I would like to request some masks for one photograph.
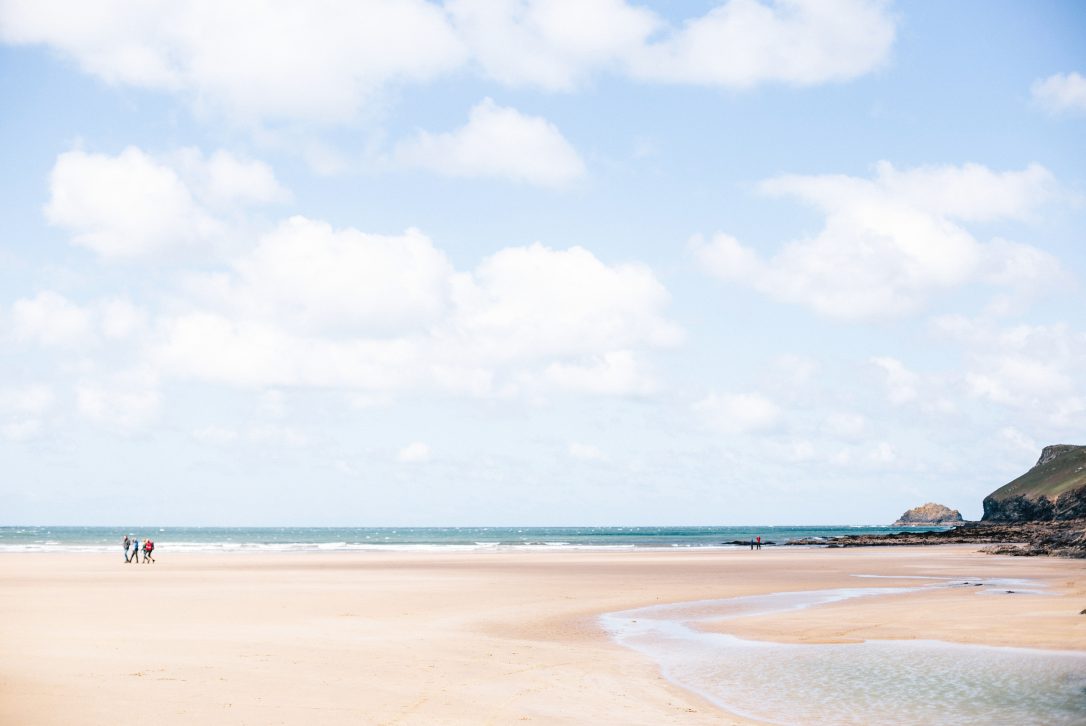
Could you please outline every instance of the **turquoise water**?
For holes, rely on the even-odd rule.
[[[669,679],[732,712],[771,724],[833,724],[843,726],[868,726],[872,724],[929,724],[935,726],[1080,726],[1086,723],[1086,657],[1085,653],[970,645],[937,641],[874,640],[851,644],[793,644],[746,640],[724,633],[704,632],[697,624],[776,612],[797,611],[850,598],[896,594],[928,588],[966,586],[959,582],[908,588],[865,588],[787,593],[642,608],[602,616],[601,623],[619,643],[651,657]],[[977,593],[1005,598],[1010,581],[992,580],[983,584]]]
[[[467,550],[493,548],[629,548],[722,547],[733,541],[747,542],[760,535],[765,542],[783,543],[793,539],[851,534],[877,534],[901,531],[887,526],[826,526],[616,527],[411,527],[389,528],[346,527],[167,527],[121,525],[105,527],[0,527],[0,551],[107,551],[118,547],[125,533],[155,540],[159,551],[303,551],[387,549],[412,549]]]

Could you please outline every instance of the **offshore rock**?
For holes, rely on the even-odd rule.
[[[964,521],[959,511],[950,509],[944,505],[930,502],[907,511],[891,526],[912,526],[960,524]]]

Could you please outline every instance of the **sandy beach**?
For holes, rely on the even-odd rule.
[[[970,545],[914,548],[640,551],[270,554],[158,554],[157,564],[126,565],[118,554],[0,554],[0,724],[144,723],[163,724],[428,724],[747,723],[663,678],[654,662],[614,643],[598,624],[600,614],[647,605],[785,591],[922,584],[922,577],[1032,579],[1047,592],[982,596],[970,588],[942,589],[842,602],[793,613],[749,618],[713,627],[748,638],[801,642],[847,642],[864,639],[917,639],[1086,651],[1086,567],[1081,561],[986,556]]]

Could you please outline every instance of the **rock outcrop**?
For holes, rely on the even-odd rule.
[[[959,525],[964,521],[959,511],[950,509],[944,505],[930,502],[907,511],[891,526]]]
[[[1037,464],[1026,473],[995,491],[983,500],[983,522],[1001,523],[1075,520],[1086,518],[1086,446],[1064,445],[1052,445],[1044,448]]]
[[[879,535],[850,535],[832,538],[828,541],[820,539],[792,540],[787,545],[820,545],[832,547],[927,545],[958,543],[985,544],[983,551],[995,554],[1030,556],[1043,555],[1086,559],[1086,446],[1054,445],[1045,447],[1036,465],[1025,474],[995,491],[983,500],[984,514],[982,521],[964,523],[945,531],[923,532],[918,531]],[[929,504],[906,513],[895,525],[903,525],[911,513],[940,505]]]
[[[832,548],[842,548],[872,546],[912,546],[946,544],[984,544],[984,552],[1022,556],[1051,556],[1075,558],[1086,558],[1086,520],[1044,522],[1000,523],[969,522],[949,530],[934,532],[904,532],[881,535],[848,535],[832,538],[828,541],[821,539],[799,539],[788,541],[786,545],[820,545]]]

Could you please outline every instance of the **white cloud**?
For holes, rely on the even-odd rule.
[[[398,451],[397,456],[397,461],[404,463],[422,463],[430,460],[431,456],[431,452],[430,448],[427,444],[420,442],[412,442]]]
[[[804,85],[849,79],[872,71],[883,63],[894,41],[896,20],[880,1],[844,0],[833,2],[798,0],[764,3],[751,0],[730,0],[717,5],[704,15],[687,20],[681,27],[672,27],[650,10],[619,0],[453,0],[447,4],[459,30],[485,74],[508,85],[533,85],[553,90],[568,90],[584,83],[596,71],[611,70],[649,81],[745,88],[769,81]]]
[[[55,347],[83,347],[100,342],[103,338],[114,341],[130,338],[146,328],[147,312],[124,298],[111,298],[80,305],[51,290],[39,291],[33,298],[23,298],[13,302],[9,316],[11,331],[15,340]]]
[[[899,405],[913,401],[918,398],[918,390],[920,378],[917,374],[910,370],[900,361],[891,357],[875,357],[870,359],[871,363],[881,370],[884,374],[888,400],[895,405]]]
[[[617,0],[452,0],[446,4],[460,33],[470,46],[477,62],[488,76],[508,85],[533,85],[552,90],[569,90],[583,83],[597,68],[618,68],[643,51],[648,36],[661,27],[661,20],[651,11]]]
[[[24,386],[0,389],[0,412],[24,414],[32,416],[39,416],[47,412],[55,404],[56,398],[54,391],[50,386],[42,384],[32,384]]]
[[[1082,385],[1080,372],[1086,364],[1086,335],[1063,324],[998,326],[984,319],[976,320],[960,316],[944,316],[935,321],[936,330],[964,347],[967,368],[961,378],[967,392],[977,398],[1016,410],[1047,426],[1072,426],[1086,410],[1086,388]]]
[[[867,452],[867,458],[870,463],[882,465],[890,464],[896,461],[897,457],[896,451],[888,442],[882,441],[877,444]]]
[[[682,28],[641,50],[631,61],[634,76],[653,80],[744,88],[767,82],[809,85],[850,79],[870,72],[883,64],[894,41],[896,20],[887,10],[885,3],[862,0],[783,0],[767,3],[750,0],[731,0],[712,9],[705,16],[688,21]]]
[[[571,458],[581,461],[605,461],[607,457],[603,453],[599,448],[593,445],[576,442],[571,442],[568,447],[568,453]]]
[[[76,397],[77,409],[81,415],[95,423],[122,430],[132,430],[144,427],[155,419],[158,413],[161,400],[158,390],[145,382],[121,378],[105,383],[86,383],[76,386]]]
[[[635,263],[607,265],[581,246],[558,251],[537,243],[524,247],[506,248],[487,258],[456,288],[457,328],[470,336],[491,356],[584,356],[614,351],[641,344],[657,347],[673,345],[681,339],[681,330],[660,314],[670,295],[648,267]]]
[[[654,386],[642,357],[645,350],[676,344],[683,333],[662,314],[669,295],[650,270],[639,264],[607,265],[581,247],[555,251],[540,244],[500,250],[469,272],[459,272],[423,233],[413,230],[399,236],[370,235],[351,229],[336,231],[322,223],[295,217],[264,237],[251,252],[237,259],[229,270],[195,279],[196,305],[159,320],[153,361],[172,374],[251,386],[339,386],[385,393],[420,386],[477,395],[539,394],[553,388],[614,395],[643,394]]]
[[[1036,103],[1049,112],[1055,114],[1067,112],[1086,112],[1086,78],[1076,72],[1066,74],[1058,73],[1043,79],[1039,79],[1032,84],[1031,89],[1032,98]]]
[[[688,83],[743,88],[770,81],[804,85],[855,78],[883,64],[894,40],[896,19],[879,0],[781,0],[766,3],[749,0],[729,0],[675,28],[649,10],[623,0],[450,0],[443,6],[421,0],[289,0],[255,10],[247,4],[154,0],[137,4],[113,2],[77,7],[60,0],[9,0],[0,6],[0,36],[6,43],[46,45],[73,59],[83,71],[111,83],[167,91],[189,99],[202,116],[210,109],[243,123],[266,121],[343,122],[352,119],[388,84],[429,82],[474,60],[485,76],[507,84],[566,90],[579,86],[599,72],[609,71],[657,82]]]
[[[56,397],[52,388],[42,384],[29,384],[29,385],[0,388],[0,413],[6,420],[0,427],[0,436],[12,441],[27,441],[38,437],[42,432],[44,427],[41,417],[55,407]]]
[[[222,150],[205,159],[200,152],[189,148],[160,161],[135,147],[128,147],[115,157],[76,150],[59,155],[50,176],[50,199],[44,210],[48,221],[73,233],[72,243],[86,247],[105,258],[135,258],[169,250],[202,248],[215,242],[225,234],[226,221],[214,214],[242,205],[280,201],[288,197],[264,163],[240,159]]]
[[[608,352],[585,361],[569,362],[554,362],[547,366],[542,379],[557,388],[568,391],[601,395],[648,395],[655,390],[656,384],[651,373],[645,370],[643,365],[632,352],[623,350]]]
[[[217,150],[207,157],[198,148],[184,148],[167,157],[186,180],[189,186],[204,204],[217,209],[227,209],[246,204],[268,204],[289,201],[292,195],[277,180],[271,167],[261,161],[244,159],[224,150]]]
[[[393,155],[396,163],[403,166],[428,169],[447,176],[474,178],[484,177],[501,178],[543,186],[558,187],[565,186],[585,175],[585,165],[576,151],[553,124],[543,118],[524,115],[514,109],[499,106],[488,98],[471,109],[468,124],[452,132],[436,134],[420,131],[412,138],[398,144]]]
[[[44,43],[75,59],[83,70],[112,83],[178,92],[242,121],[262,119],[347,120],[383,85],[393,80],[426,81],[458,66],[466,56],[441,8],[421,0],[297,0],[255,8],[247,3],[209,3],[198,0],[153,0],[137,4],[114,2],[77,7],[60,0],[12,0],[1,6],[0,33],[8,43]]]
[[[53,291],[41,291],[33,298],[17,300],[12,306],[10,316],[13,334],[17,340],[34,342],[41,345],[69,347],[82,345],[93,339],[93,319],[90,312],[71,302],[63,296]]]
[[[246,432],[247,439],[252,442],[265,445],[284,446],[295,448],[305,446],[309,440],[308,436],[303,432],[289,426],[267,425],[253,427]]]
[[[713,393],[694,404],[693,408],[707,423],[721,431],[734,434],[750,433],[772,429],[777,425],[781,417],[781,410],[774,402],[758,393],[727,394]]]
[[[27,441],[36,438],[42,432],[42,425],[40,421],[36,419],[24,419],[18,421],[10,422],[0,425],[0,436],[12,441]]]
[[[718,234],[707,242],[701,236],[691,239],[691,250],[707,272],[721,279],[747,285],[779,300],[805,305],[825,316],[849,320],[877,319],[903,315],[922,307],[930,296],[975,281],[1026,290],[1050,284],[1060,267],[1054,258],[1038,249],[1000,239],[986,244],[977,241],[960,223],[1025,218],[1054,193],[1054,180],[1046,169],[1034,164],[1021,171],[994,172],[980,165],[922,167],[902,172],[882,161],[873,180],[844,176],[781,176],[761,183],[763,193],[794,197],[825,212],[825,225],[816,235],[790,242],[768,260],[727,234]]]
[[[865,432],[867,425],[866,419],[860,414],[849,412],[834,412],[827,416],[825,422],[826,429],[831,433],[838,436],[846,438],[857,438]]]
[[[106,257],[135,257],[168,247],[191,245],[220,232],[219,224],[197,206],[186,186],[174,171],[133,147],[129,147],[116,157],[72,151],[60,155],[52,171],[50,182],[51,198],[44,211],[50,223],[73,232],[73,242]]]
[[[106,338],[116,340],[129,338],[146,327],[148,317],[146,311],[123,298],[115,298],[102,302],[99,307],[102,331]]]
[[[413,228],[398,236],[367,234],[354,229],[335,230],[328,224],[295,216],[261,238],[256,247],[234,262],[232,275],[205,280],[205,292],[218,297],[235,318],[265,320],[292,330],[313,333],[345,331],[357,334],[385,334],[423,328],[441,317],[449,303],[454,270],[443,252],[437,250],[426,236]]]
[[[216,426],[208,426],[197,429],[192,432],[192,437],[199,442],[223,446],[231,444],[238,440],[238,432],[232,428]]]

